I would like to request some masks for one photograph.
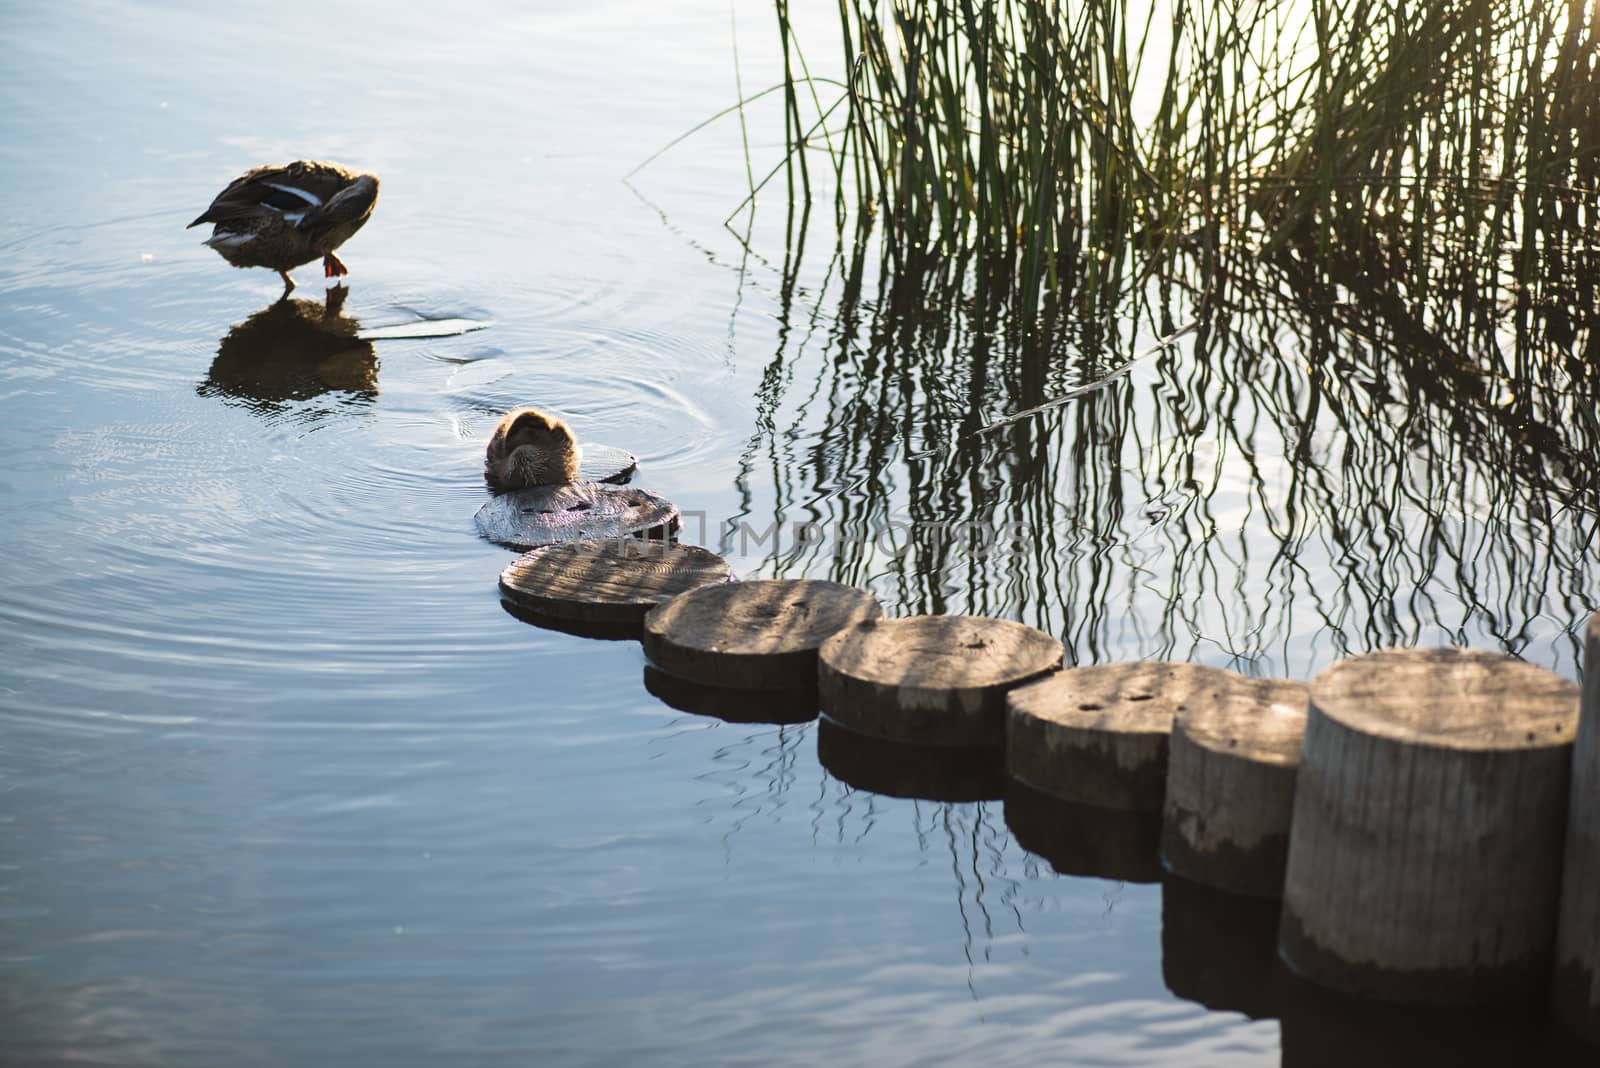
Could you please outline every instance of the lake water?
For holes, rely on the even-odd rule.
[[[1019,807],[895,798],[848,786],[820,766],[816,725],[739,724],[677,711],[646,692],[638,644],[587,640],[523,624],[502,609],[494,580],[510,555],[474,535],[483,440],[502,410],[531,402],[563,413],[583,438],[633,450],[642,484],[692,512],[685,538],[728,552],[739,574],[836,577],[871,587],[892,614],[972,610],[1019,618],[1064,636],[1077,663],[1164,656],[1305,679],[1341,656],[1384,645],[1456,641],[1511,652],[1576,678],[1579,627],[1600,596],[1593,501],[1556,507],[1468,437],[1430,424],[1393,439],[1312,413],[1290,427],[1261,418],[1308,373],[1286,342],[1283,377],[1235,391],[1174,351],[1137,360],[1117,385],[994,436],[973,429],[1084,381],[1074,362],[1031,376],[1005,360],[966,382],[890,361],[842,320],[831,220],[813,219],[804,257],[786,241],[782,194],[764,195],[754,228],[722,226],[748,186],[738,121],[724,119],[622,182],[654,150],[735,99],[734,30],[745,92],[771,85],[780,71],[770,7],[740,3],[479,4],[250,10],[107,2],[6,11],[0,95],[0,471],[0,1062],[125,1065],[442,1064],[1244,1065],[1317,1062],[1323,1008],[1281,1021],[1247,997],[1175,995],[1269,982],[1246,937],[1212,958],[1178,937],[1221,924],[1146,873],[1061,874],[1018,842]],[[382,196],[370,225],[344,247],[349,294],[330,312],[313,263],[287,305],[272,272],[232,270],[183,227],[236,172],[297,157],[335,159],[382,175]],[[926,531],[970,519],[1023,527],[1027,550],[1001,559]],[[782,151],[782,112],[764,105],[747,117],[758,178]],[[1120,347],[1136,355],[1157,339],[1132,329]],[[1382,424],[1384,383],[1362,383]]]

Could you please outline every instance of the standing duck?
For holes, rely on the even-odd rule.
[[[212,236],[205,242],[235,267],[267,267],[279,271],[288,292],[296,285],[287,271],[322,256],[326,279],[345,275],[349,271],[333,252],[366,223],[378,198],[379,180],[376,175],[352,171],[332,163],[300,160],[279,166],[261,166],[248,171],[233,180],[189,227],[209,222],[215,224]]]
[[[569,483],[577,480],[580,454],[575,435],[564,421],[533,408],[523,407],[511,411],[501,418],[487,445],[484,473],[489,486],[497,492],[536,486]]]

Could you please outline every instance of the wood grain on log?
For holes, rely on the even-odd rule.
[[[596,538],[605,539],[647,535],[668,541],[678,529],[679,512],[669,501],[639,488],[583,483],[573,483],[512,491],[491,498],[481,506],[474,518],[478,530],[487,540],[523,551],[545,545]]]
[[[667,542],[630,538],[570,542],[538,548],[523,554],[502,570],[499,581],[502,596],[530,615],[577,622],[640,625],[648,611],[661,602],[704,585],[729,582],[733,570],[723,558],[703,548]]]
[[[1588,621],[1583,666],[1582,712],[1574,747],[1553,995],[1557,1016],[1566,1027],[1590,1043],[1600,1047],[1600,612]]]
[[[1241,678],[1231,672],[1182,663],[1136,662],[1074,668],[1010,693],[1007,747],[1009,774],[1036,788],[1066,800],[1108,808],[1160,813],[1165,791],[1169,739],[1174,715],[1190,702],[1215,699],[1214,695],[1235,685]]]
[[[819,678],[823,711],[839,724],[863,734],[914,744],[967,747],[1002,746],[1005,738],[1005,692],[1058,669],[1064,656],[1060,641],[1039,631],[1012,621],[960,616],[923,616],[870,623],[838,634],[823,645]]]
[[[1307,685],[1296,681],[1237,679],[1231,687],[1195,695],[1175,717],[1169,749],[1162,854],[1167,867],[1181,876],[1233,893],[1276,899],[1281,896],[1300,755],[1307,714]]]
[[[880,617],[882,609],[870,593],[837,583],[818,580],[754,580],[719,586],[706,586],[660,605],[645,617],[642,643],[646,656],[668,674],[703,685],[750,689],[801,689],[816,685],[818,649],[834,633]]]

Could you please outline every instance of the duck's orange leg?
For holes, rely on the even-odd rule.
[[[325,278],[329,278],[343,276],[349,273],[348,268],[330,251],[324,257]]]
[[[285,287],[285,294],[295,288],[296,284],[285,270],[280,269],[278,272],[284,281]]]

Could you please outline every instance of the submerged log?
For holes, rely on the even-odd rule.
[[[702,685],[758,690],[802,690],[816,686],[818,647],[837,632],[880,617],[882,608],[868,592],[837,583],[819,580],[754,580],[719,586],[706,586],[660,605],[645,617],[642,642],[646,656],[666,673]]]
[[[705,585],[730,582],[733,570],[719,555],[699,547],[635,538],[572,541],[538,548],[523,554],[502,570],[499,581],[502,597],[530,616],[580,623],[621,624],[639,628],[647,612],[663,601]]]
[[[793,690],[755,690],[704,686],[678,678],[646,662],[642,679],[645,690],[671,708],[688,713],[716,718],[728,723],[790,725],[808,722],[818,717],[815,685]]]
[[[1229,689],[1198,694],[1177,712],[1170,741],[1162,847],[1162,859],[1170,870],[1188,879],[1233,893],[1273,899],[1281,897],[1298,769],[1307,713],[1307,685],[1296,681],[1239,679]]]
[[[1552,950],[1572,744],[1578,713],[1578,687],[1547,671],[1505,656],[1452,649],[1377,652],[1340,662],[1319,675],[1311,685],[1309,713],[1294,807],[1279,949],[1289,967],[1316,983],[1362,997],[1402,1002],[1460,1005],[1528,1001],[1547,979]]]
[[[492,498],[477,511],[474,521],[480,533],[489,541],[524,551],[544,545],[588,539],[609,539],[640,536],[669,540],[678,530],[679,513],[676,507],[661,497],[638,488],[584,483],[576,483],[511,491]]]
[[[1068,801],[1120,810],[1161,813],[1165,791],[1169,741],[1174,715],[1189,703],[1216,699],[1242,679],[1231,672],[1182,663],[1136,662],[1074,668],[1009,694],[1008,765],[1010,775],[1040,790]]]
[[[578,476],[580,482],[589,482],[622,484],[628,482],[637,469],[637,458],[631,453],[618,447],[584,443],[580,450]]]
[[[1583,665],[1584,677],[1581,718],[1574,747],[1553,995],[1557,1016],[1567,1028],[1590,1043],[1600,1047],[1600,612],[1588,622]]]
[[[1037,790],[1007,774],[1004,799],[1004,818],[1018,845],[1046,860],[1059,874],[1135,883],[1156,883],[1161,877],[1158,848],[1161,829],[1160,814],[1111,809],[1071,802]]]
[[[819,680],[823,711],[837,723],[862,734],[910,744],[968,747],[1002,747],[1005,735],[1005,696],[1007,691],[1058,669],[1064,657],[1061,642],[1033,628],[1011,621],[959,616],[922,616],[867,624],[835,635],[822,647]]]
[[[997,747],[955,747],[905,744],[863,735],[823,718],[819,720],[817,735],[818,761],[831,776],[854,789],[892,797],[951,803],[964,803],[1001,799],[1005,789],[1003,752]]]
[[[1162,878],[1161,935],[1163,980],[1170,992],[1214,1011],[1236,1011],[1257,1020],[1277,1016],[1276,994],[1281,970],[1276,953],[1278,907],[1275,901],[1229,893],[1185,879],[1169,871]]]

